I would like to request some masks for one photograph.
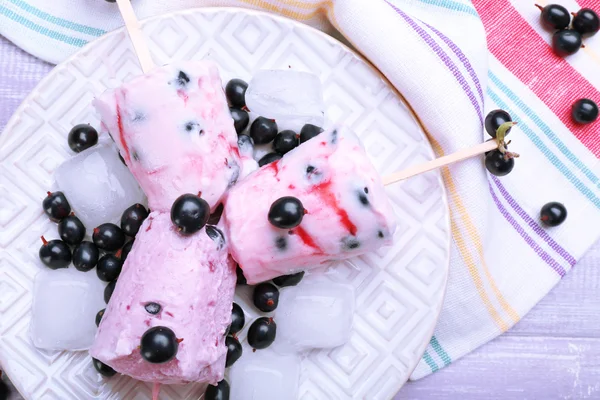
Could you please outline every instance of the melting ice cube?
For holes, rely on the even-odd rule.
[[[230,368],[229,379],[231,391],[231,399],[242,400],[297,400],[300,369],[300,358],[296,355],[280,355],[269,349],[253,351],[245,346],[242,357]]]
[[[348,340],[353,321],[355,301],[354,288],[350,285],[331,282],[306,280],[297,286],[285,288],[281,290],[278,307],[275,314],[275,320],[277,324],[277,337],[272,346],[279,353],[286,354],[314,348],[330,348],[342,345]]]
[[[303,126],[308,123],[318,126],[324,126],[324,112],[325,108],[321,83],[317,76],[311,73],[286,70],[261,70],[256,73],[251,80],[245,95],[246,103],[253,116],[260,116],[275,119],[277,123],[279,131],[290,129],[298,133]]]
[[[59,187],[65,194],[73,210],[86,227],[89,232],[98,225],[108,222],[118,223],[124,210],[134,204],[139,203],[145,204],[145,197],[129,170],[120,160],[117,151],[110,145],[98,145],[82,152],[64,163],[57,169],[55,177]]]
[[[95,317],[98,311],[106,307],[103,297],[104,289],[104,284],[99,280],[95,271],[81,272],[73,268],[54,270],[45,269],[36,274],[33,293],[32,318],[30,329],[33,342],[35,346],[41,349],[56,350],[69,350],[73,351],[89,349],[93,342],[96,332]]]

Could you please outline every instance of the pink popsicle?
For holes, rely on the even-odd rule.
[[[148,198],[150,210],[167,212],[176,198],[183,193],[200,193],[213,210],[226,191],[238,179],[240,164],[236,134],[222,87],[217,66],[210,61],[191,61],[162,67],[149,74],[137,77],[118,88],[106,91],[93,102],[101,117],[103,130],[108,130],[119,149],[126,163]]]
[[[391,243],[396,224],[396,219],[379,176],[356,136],[345,128],[322,133],[287,154],[280,160],[263,167],[242,180],[230,190],[226,198],[223,216],[229,241],[231,255],[238,262],[250,284],[266,281],[275,277],[317,267],[328,261],[344,259],[369,252]],[[299,198],[307,212],[299,226],[290,230],[276,228],[267,220],[271,203],[285,195]]]
[[[207,382],[215,384],[223,378],[227,350],[224,343],[226,330],[230,323],[232,303],[236,281],[235,264],[228,254],[228,250],[220,230],[209,226],[191,236],[184,236],[178,233],[172,223],[169,214],[152,212],[140,229],[132,250],[127,258],[117,284],[103,318],[90,354],[119,372],[140,380],[168,384],[191,382]],[[139,348],[141,337],[150,327],[163,326],[172,329],[181,341],[175,359],[163,364],[152,364],[142,359]],[[148,312],[145,307],[150,302],[161,305],[161,311],[155,315]]]

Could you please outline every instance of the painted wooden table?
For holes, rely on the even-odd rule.
[[[519,399],[600,399],[600,243],[598,243],[563,281],[538,304],[523,320],[507,333],[446,368],[420,381],[407,383],[396,399]],[[23,99],[53,67],[42,62],[18,49],[5,39],[0,36],[0,132]]]

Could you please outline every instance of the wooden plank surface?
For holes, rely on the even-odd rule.
[[[436,373],[418,381],[407,383],[395,399],[428,399],[445,400],[454,399],[469,400],[492,399],[522,400],[531,399],[600,399],[600,243],[597,243],[576,266],[529,314],[507,333]]]

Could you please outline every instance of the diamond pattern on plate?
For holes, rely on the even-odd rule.
[[[31,316],[31,290],[35,274],[42,267],[37,257],[40,235],[57,238],[56,226],[43,215],[40,204],[46,190],[51,190],[53,173],[57,166],[73,154],[67,146],[66,135],[73,124],[89,122],[98,129],[98,121],[90,102],[99,93],[141,73],[126,32],[119,30],[101,38],[80,51],[77,56],[58,66],[32,93],[0,138],[0,360],[4,369],[27,399],[151,399],[151,385],[120,376],[105,380],[96,373],[86,352],[49,352],[36,350],[28,336]],[[416,365],[428,342],[440,309],[447,276],[449,235],[447,207],[439,173],[428,173],[412,180],[386,188],[397,216],[398,226],[394,246],[338,264],[326,275],[333,281],[350,283],[356,290],[357,310],[349,342],[339,348],[310,352],[302,362],[299,399],[386,399],[398,391]],[[273,68],[312,71],[323,81],[328,121],[346,123],[361,137],[376,168],[383,174],[432,158],[433,154],[418,123],[395,91],[380,74],[347,48],[328,36],[296,22],[254,11],[230,9],[196,9],[151,19],[142,24],[154,58],[158,65],[185,59],[212,59],[220,64],[223,78],[241,77],[248,80],[256,70]],[[204,384],[163,387],[161,399],[199,399],[204,391]],[[249,323],[257,314],[250,306],[250,291],[239,290],[236,299],[247,311],[248,324],[238,337],[245,340]]]

